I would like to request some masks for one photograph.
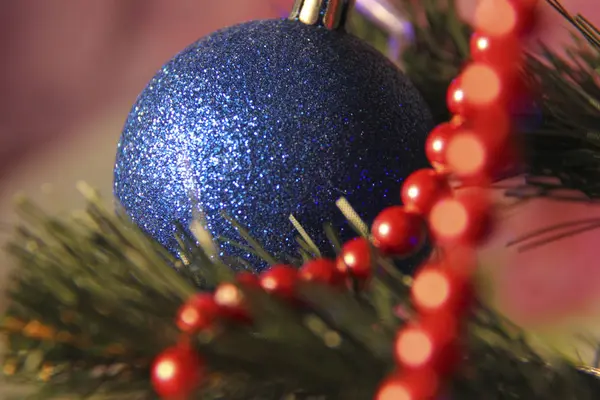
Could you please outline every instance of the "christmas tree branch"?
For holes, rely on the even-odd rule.
[[[579,14],[574,16],[563,6],[559,0],[547,0],[547,2],[573,26],[590,44],[600,50],[600,31],[585,17]]]
[[[165,347],[174,341],[178,333],[170,321],[183,300],[195,291],[194,287],[173,270],[164,266],[169,261],[177,265],[164,250],[146,238],[134,227],[109,214],[97,200],[90,201],[87,213],[66,222],[49,217],[31,203],[23,200],[17,209],[27,223],[19,226],[7,250],[21,263],[8,289],[12,302],[0,325],[9,340],[11,350],[5,360],[5,371],[9,373],[21,372],[21,376],[39,376],[41,382],[56,374],[58,381],[68,382],[67,371],[78,378],[74,381],[80,384],[79,369],[90,371],[99,365],[127,365],[124,374],[130,375],[141,360],[146,360],[139,375],[146,386],[147,364],[155,354],[155,349]],[[93,387],[92,381],[100,381],[91,374],[86,385]],[[91,200],[95,196],[84,187]]]
[[[173,259],[135,227],[104,209],[97,197],[86,188],[89,204],[87,213],[67,222],[48,217],[29,203],[23,201],[19,208],[30,224],[19,227],[10,249],[19,262],[11,292],[12,304],[1,325],[10,340],[10,351],[4,363],[4,371],[17,380],[45,383],[33,399],[50,399],[68,395],[84,398],[135,396],[145,399],[154,397],[149,385],[149,371],[152,357],[178,340],[173,317],[181,304],[195,290],[206,290],[231,279],[232,270],[219,259],[211,255],[210,247],[201,247],[189,234],[181,233],[183,264]],[[253,319],[252,326],[225,323],[195,338],[195,346],[211,368],[198,398],[257,399],[278,399],[287,394],[303,398],[317,393],[331,399],[367,399],[371,396],[381,378],[393,368],[392,350],[395,331],[411,316],[406,294],[411,280],[407,277],[399,281],[386,272],[387,259],[376,259],[379,271],[368,291],[348,292],[314,284],[303,284],[298,288],[299,306],[280,301],[261,291],[238,287],[249,303]],[[489,310],[480,306],[474,314],[465,344],[468,349],[463,368],[454,381],[451,391],[460,398],[508,399],[514,393],[529,399],[564,399],[567,393],[581,393],[576,399],[592,399],[600,382],[566,364],[549,363],[534,352],[517,329]],[[399,314],[396,305],[404,305],[405,311]]]
[[[470,27],[460,19],[457,14],[454,0],[423,0],[418,2],[409,0],[404,0],[400,3],[413,26],[413,40],[405,49],[402,55],[402,62],[405,72],[422,94],[429,105],[436,121],[440,122],[448,120],[450,116],[446,107],[446,92],[451,80],[458,75],[462,66],[468,58],[469,46]]]

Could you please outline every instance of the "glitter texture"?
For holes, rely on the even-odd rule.
[[[222,210],[240,221],[271,253],[288,252],[296,254],[295,231],[288,218],[293,213],[319,246],[327,242],[322,228],[324,223],[331,222],[349,235],[349,230],[334,202],[344,195],[368,223],[386,206],[399,203],[400,182],[412,171],[426,165],[424,142],[433,123],[425,103],[407,78],[381,54],[360,40],[348,34],[285,20],[269,20],[248,23],[221,30],[193,44],[165,65],[140,95],[129,116],[118,146],[114,187],[116,196],[134,222],[170,250],[175,250],[174,221],[189,226],[195,197],[198,205],[207,215],[208,227],[213,234],[239,240],[237,233],[219,214]],[[240,250],[223,248],[235,255],[245,256]]]

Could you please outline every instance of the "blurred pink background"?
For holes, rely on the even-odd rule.
[[[70,131],[71,127],[80,123],[114,102],[132,103],[145,84],[167,59],[198,38],[220,28],[247,20],[277,17],[290,1],[285,0],[79,0],[0,0],[0,123],[0,174],[4,174],[23,154]]]

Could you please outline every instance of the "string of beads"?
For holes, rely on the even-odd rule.
[[[398,369],[382,382],[376,395],[376,400],[427,400],[435,398],[444,386],[444,382],[455,369],[461,358],[461,333],[473,299],[472,276],[475,267],[474,250],[492,233],[494,216],[485,188],[515,160],[517,155],[511,134],[513,130],[509,106],[514,98],[522,93],[519,77],[522,56],[521,38],[529,29],[535,17],[535,0],[481,0],[476,11],[475,33],[471,41],[471,60],[449,87],[446,106],[454,115],[451,121],[439,125],[431,132],[426,144],[426,154],[433,168],[415,171],[404,182],[401,191],[402,206],[393,206],[383,210],[374,220],[369,237],[359,237],[345,243],[336,260],[321,258],[308,262],[299,269],[288,265],[273,265],[259,276],[244,272],[237,276],[237,283],[223,283],[212,293],[198,293],[188,300],[179,311],[176,322],[183,334],[181,343],[164,351],[155,360],[152,371],[152,381],[157,394],[168,399],[185,399],[200,382],[204,371],[204,362],[188,344],[190,336],[213,328],[221,318],[241,324],[252,324],[252,316],[239,285],[262,290],[285,301],[296,304],[295,289],[299,281],[320,283],[338,287],[364,288],[373,275],[373,250],[384,257],[405,257],[419,249],[429,233],[436,247],[436,255],[418,269],[411,287],[411,298],[416,314],[396,335],[393,351]],[[455,190],[454,182],[460,182],[463,189]]]

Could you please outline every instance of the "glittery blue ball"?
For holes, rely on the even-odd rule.
[[[330,221],[346,235],[351,234],[334,201],[345,196],[368,223],[386,206],[399,203],[400,182],[413,170],[426,166],[424,143],[433,122],[426,105],[417,91],[397,67],[369,45],[349,34],[286,20],[268,20],[247,23],[222,30],[200,40],[176,56],[163,67],[140,95],[129,116],[118,146],[114,188],[116,196],[133,221],[168,249],[175,251],[174,222],[188,226],[195,206],[207,215],[208,226],[214,235],[239,240],[237,233],[220,215],[222,211],[237,219],[272,253],[296,253],[295,231],[288,218],[292,213],[318,244],[327,245],[322,225]],[[224,248],[225,252],[245,256],[241,250]]]

